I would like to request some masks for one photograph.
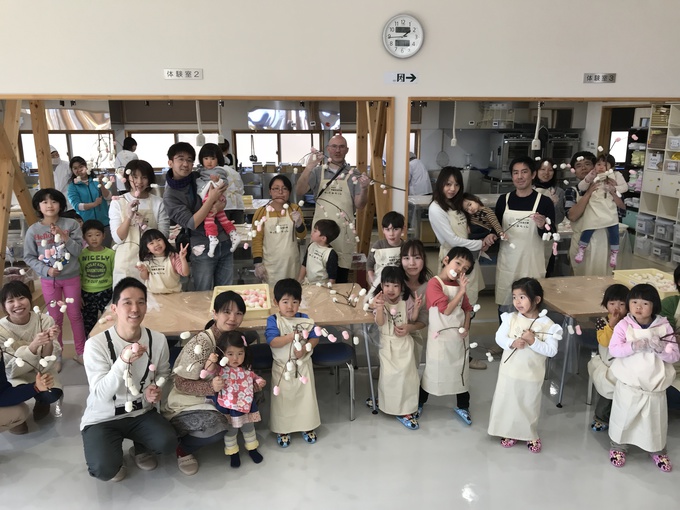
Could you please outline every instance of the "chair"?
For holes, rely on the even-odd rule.
[[[324,337],[320,338],[320,342],[313,351],[311,359],[315,366],[331,368],[335,370],[336,389],[336,395],[340,393],[339,368],[343,363],[347,366],[349,373],[350,411],[350,421],[354,421],[355,417],[355,391],[354,364],[356,360],[356,353],[353,345],[346,343],[342,341],[342,333],[335,328],[327,326],[326,328],[330,333],[335,335],[338,339],[337,343],[332,343]]]

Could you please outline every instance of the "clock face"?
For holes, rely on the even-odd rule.
[[[412,16],[404,14],[400,14],[390,19],[385,26],[383,32],[383,42],[386,49],[393,56],[399,58],[407,58],[413,56],[421,49],[423,41],[423,31],[420,22]]]

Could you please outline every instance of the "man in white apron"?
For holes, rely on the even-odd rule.
[[[532,189],[532,182],[536,174],[533,160],[528,157],[521,157],[512,161],[509,166],[515,191],[501,196],[496,205],[495,212],[514,247],[510,246],[510,242],[501,242],[497,262],[495,297],[501,311],[510,311],[512,307],[512,282],[523,277],[544,278],[546,266],[542,236],[545,232],[553,232],[545,230],[546,218],[550,219],[551,228],[556,228],[554,206],[551,200]]]
[[[368,188],[370,180],[365,174],[357,175],[345,161],[348,151],[347,140],[340,135],[335,135],[329,141],[326,147],[328,155],[327,164],[312,157],[306,168],[297,180],[296,189],[297,196],[301,197],[311,188],[316,200],[316,206],[313,223],[325,218],[335,220],[342,232],[331,245],[338,255],[339,263],[337,283],[348,283],[349,273],[357,241],[351,225],[355,225],[355,212],[366,205],[368,197]],[[356,178],[356,183],[351,176],[351,172]]]

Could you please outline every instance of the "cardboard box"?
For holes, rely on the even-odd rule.
[[[215,287],[211,301],[211,309],[214,309],[214,302],[216,297],[221,293],[227,291],[233,291],[242,296],[246,302],[246,313],[244,317],[245,320],[267,318],[271,313],[272,302],[271,300],[270,287],[266,284],[249,284],[245,285],[219,286]],[[265,301],[263,307],[253,307],[247,303],[247,291],[252,290],[264,291]]]
[[[661,299],[671,296],[679,294],[675,286],[672,273],[664,272],[654,269],[636,269],[632,270],[614,270],[614,280],[623,284],[630,288],[638,284],[647,283],[653,285],[659,292]]]

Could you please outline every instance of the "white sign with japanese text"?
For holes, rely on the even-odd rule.
[[[384,82],[387,84],[413,84],[418,83],[418,76],[413,72],[389,72],[384,74]]]
[[[164,69],[163,72],[164,79],[169,80],[174,80],[178,79],[183,80],[203,80],[203,69],[183,68],[171,68],[169,69]]]
[[[584,73],[583,83],[592,83],[597,84],[612,83],[616,83],[616,73]]]

